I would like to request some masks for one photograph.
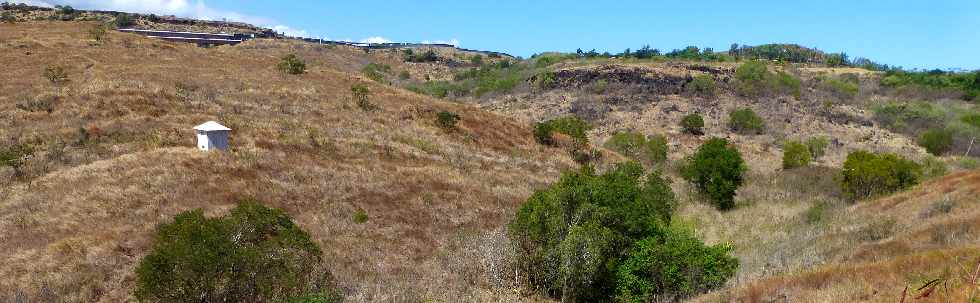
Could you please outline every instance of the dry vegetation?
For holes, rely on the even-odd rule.
[[[0,87],[0,135],[4,145],[27,144],[35,150],[20,176],[3,167],[0,194],[0,271],[0,291],[11,300],[87,302],[124,301],[131,297],[134,264],[145,254],[156,225],[187,209],[202,208],[213,216],[227,211],[241,197],[253,197],[287,211],[320,245],[341,287],[353,301],[392,301],[451,300],[481,295],[482,275],[462,276],[485,268],[479,260],[495,258],[495,242],[478,243],[488,255],[466,256],[447,250],[462,235],[491,235],[532,190],[554,180],[561,169],[575,165],[563,153],[535,144],[527,125],[485,112],[382,86],[335,65],[350,60],[351,52],[293,42],[253,41],[237,47],[200,48],[111,32],[103,43],[93,43],[87,32],[94,22],[0,24],[0,60],[6,64]],[[230,153],[204,153],[194,150],[192,126],[207,120],[218,120],[233,129]],[[307,60],[307,73],[283,76],[274,69],[279,57],[292,52]],[[350,86],[365,83],[378,110],[364,112],[351,101]],[[456,132],[447,133],[435,126],[435,113],[448,109],[462,116]],[[63,66],[69,80],[52,84],[42,76],[46,66]],[[16,105],[39,101],[51,110],[25,110]],[[355,212],[368,215],[364,223],[355,223]]]
[[[896,95],[880,96],[872,72],[854,69],[776,67],[803,79],[804,96],[738,97],[734,89],[734,63],[641,62],[606,59],[555,64],[553,72],[567,71],[553,89],[541,90],[523,86],[508,93],[467,99],[483,109],[441,101],[392,87],[420,81],[452,79],[452,73],[470,68],[467,54],[438,49],[444,63],[405,63],[397,50],[364,51],[356,48],[260,39],[232,47],[200,48],[112,32],[95,42],[88,31],[96,22],[32,22],[0,25],[0,61],[7,65],[0,81],[0,147],[26,145],[35,151],[18,171],[0,166],[0,261],[0,299],[29,301],[110,302],[130,300],[134,267],[150,245],[154,228],[180,211],[202,207],[208,215],[224,214],[241,198],[252,197],[285,210],[324,250],[326,262],[350,301],[516,301],[541,299],[516,291],[504,225],[516,207],[534,191],[554,181],[562,170],[576,166],[565,149],[536,144],[528,124],[568,114],[582,115],[594,125],[588,139],[598,146],[616,131],[630,130],[646,135],[665,134],[671,158],[663,165],[682,204],[676,217],[710,244],[732,242],[741,267],[725,289],[694,299],[705,302],[803,302],[898,301],[907,285],[909,298],[921,294],[916,288],[936,278],[946,283],[927,300],[964,302],[971,292],[967,282],[978,262],[980,233],[980,172],[960,172],[927,182],[907,192],[871,201],[845,202],[836,179],[847,152],[859,149],[893,152],[920,160],[926,153],[912,138],[880,128],[866,108]],[[707,204],[673,172],[675,164],[711,136],[726,137],[740,149],[751,169],[731,211],[719,212]],[[826,154],[809,167],[783,171],[780,164],[782,142],[821,136],[831,139]],[[213,119],[233,128],[230,153],[201,153],[193,148],[192,125]],[[735,135],[726,124],[729,111],[750,107],[767,122],[762,135]],[[856,96],[827,93],[816,78],[824,76],[861,78]],[[699,75],[711,75],[718,85],[714,96],[697,95],[676,84]],[[288,76],[275,70],[279,58],[293,52],[306,61],[306,74]],[[705,116],[705,136],[685,134],[678,122],[690,112]],[[458,113],[461,119],[453,131],[442,130],[435,121],[440,111]],[[366,85],[373,110],[364,110],[351,95],[352,85]],[[362,69],[370,63],[389,65],[380,82],[366,78]],[[625,159],[619,154],[600,148],[604,165]],[[66,80],[45,77],[46,70],[57,67],[66,72]]]

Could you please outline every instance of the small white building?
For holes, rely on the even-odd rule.
[[[197,147],[203,151],[209,151],[215,149],[225,151],[228,149],[228,140],[231,129],[213,121],[209,121],[192,128],[196,131],[197,141]]]

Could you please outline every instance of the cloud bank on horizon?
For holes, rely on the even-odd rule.
[[[266,17],[248,15],[233,11],[214,8],[208,5],[202,0],[193,1],[188,0],[79,0],[24,0],[18,1],[29,5],[45,7],[53,7],[57,5],[68,5],[79,9],[120,11],[136,13],[166,15],[205,20],[224,20],[248,23],[272,29],[276,32],[295,37],[317,37],[306,30],[294,28]],[[362,43],[389,43],[393,41],[381,36],[372,36],[358,41]],[[437,40],[432,43],[459,45],[459,40],[451,39],[447,41]],[[349,39],[336,39],[342,41],[355,41]],[[427,39],[421,43],[431,43]],[[332,39],[327,37],[320,37],[324,39]]]

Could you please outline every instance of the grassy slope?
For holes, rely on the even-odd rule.
[[[127,300],[134,281],[132,270],[151,243],[154,227],[181,211],[200,207],[213,216],[226,211],[241,197],[254,197],[286,210],[323,248],[328,265],[353,300],[416,300],[453,295],[456,276],[439,249],[461,232],[499,228],[512,209],[536,188],[555,179],[560,169],[574,165],[561,152],[536,145],[526,124],[464,106],[443,102],[383,86],[331,66],[351,55],[289,42],[253,41],[240,46],[205,49],[110,32],[108,41],[96,43],[86,35],[93,23],[38,23],[0,24],[0,61],[6,64],[0,84],[0,136],[6,143],[31,143],[38,151],[26,166],[32,181],[15,180],[3,169],[0,197],[0,264],[0,293],[21,294],[40,300],[51,297],[80,302]],[[231,152],[206,154],[195,151],[191,126],[214,119],[232,128]],[[309,60],[307,74],[284,77],[273,69],[280,56],[292,51]],[[349,87],[356,83],[367,83],[380,110],[364,112],[349,99]],[[451,109],[462,116],[459,131],[447,133],[434,126],[434,112]],[[67,67],[70,82],[56,87],[40,76],[44,67],[54,64]],[[15,105],[39,98],[51,102],[53,112],[20,110]],[[370,219],[361,225],[351,222],[356,210],[365,210]],[[85,128],[90,136],[83,140],[78,128]]]
[[[732,301],[743,302],[768,302],[790,298],[794,301],[811,302],[897,302],[906,286],[913,291],[932,279],[945,279],[947,288],[938,289],[924,301],[934,302],[966,302],[971,293],[980,293],[976,285],[968,286],[969,281],[974,281],[980,254],[980,198],[980,171],[956,173],[924,183],[909,191],[872,201],[866,201],[837,210],[823,223],[824,227],[781,239],[787,252],[806,252],[820,261],[797,266],[791,270],[755,280],[747,279],[729,289],[703,296],[696,301],[705,302]],[[792,233],[794,223],[784,221],[780,233]],[[771,260],[781,257],[791,259],[798,256],[770,256]],[[768,227],[767,220],[759,220],[761,226]]]

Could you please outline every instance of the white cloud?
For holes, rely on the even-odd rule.
[[[371,37],[360,40],[361,43],[391,43],[392,41],[380,36],[374,36],[372,37]]]
[[[295,29],[285,25],[275,25],[270,27],[273,30],[278,33],[283,33],[288,36],[297,37],[312,37],[307,31],[300,29]]]

